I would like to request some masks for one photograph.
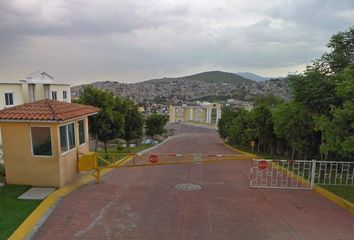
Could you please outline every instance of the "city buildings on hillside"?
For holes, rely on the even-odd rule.
[[[242,108],[248,111],[251,111],[253,108],[254,107],[252,102],[243,101],[239,100],[232,99],[228,99],[226,103],[225,102],[225,106],[230,106],[234,108]]]
[[[211,103],[205,102],[203,103],[192,104],[186,105],[184,104],[180,106],[174,106],[170,105],[169,112],[169,123],[184,122],[196,122],[209,124],[216,125],[218,121],[221,117],[221,105],[217,103]]]
[[[39,71],[29,75],[24,79],[17,82],[0,82],[0,109],[1,109],[35,101],[37,100],[48,99],[63,101],[67,102],[71,102],[70,84],[68,84],[57,82],[54,77],[43,71]]]

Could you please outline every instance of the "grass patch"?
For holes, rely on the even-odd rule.
[[[20,200],[16,198],[30,188],[30,186],[12,185],[6,185],[0,188],[0,240],[7,239],[17,228],[26,218],[39,204],[42,201],[38,200]]]
[[[112,163],[121,159],[127,156],[128,156],[129,153],[136,153],[154,146],[153,144],[143,144],[140,146],[138,146],[121,149],[120,150],[115,147],[109,147],[107,150],[108,154],[108,158],[107,160],[111,163]],[[98,148],[97,151],[100,156],[104,158],[106,158],[106,156],[105,152],[103,148]],[[101,166],[108,165],[102,161],[100,161],[97,163]]]
[[[336,186],[322,185],[320,186],[331,192],[347,200],[352,203],[354,203],[354,186]]]

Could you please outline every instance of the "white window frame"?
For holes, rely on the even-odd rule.
[[[51,91],[51,98],[52,100],[58,100],[58,98],[57,91]],[[55,95],[55,99],[54,98],[54,93]]]
[[[77,126],[78,125],[74,122],[70,122],[68,123],[64,123],[66,124],[59,125],[59,144],[60,148],[61,156],[65,155],[69,153],[77,148],[76,130],[75,129]],[[61,145],[61,141],[60,128],[64,126],[66,126],[66,136],[67,146],[67,150],[63,152],[62,153]],[[69,140],[68,125],[72,125],[70,124],[74,124],[74,137],[75,145],[71,150],[69,144]]]
[[[44,126],[33,125],[29,126],[29,128],[30,141],[31,147],[30,145],[32,157],[42,157],[46,158],[49,157],[53,157],[53,147],[52,134],[52,130],[51,126],[46,126],[48,125]],[[51,147],[52,153],[51,155],[35,155],[33,151],[33,144],[32,137],[32,133],[31,128],[34,127],[38,127],[49,128],[50,130]]]
[[[81,146],[85,144],[86,144],[86,128],[85,119],[82,119],[77,121],[77,125],[78,135],[77,133],[78,137],[78,142],[79,146]],[[80,142],[80,133],[79,124],[80,126],[79,122],[82,121],[83,121],[84,131],[84,141],[81,145]]]
[[[10,107],[15,106],[15,92],[5,92],[4,95],[5,103],[5,107]],[[11,105],[12,104],[7,105],[6,102],[6,94],[12,94],[12,100],[13,104]]]

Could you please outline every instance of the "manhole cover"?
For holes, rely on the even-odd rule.
[[[202,189],[203,188],[199,185],[190,183],[183,183],[175,185],[175,188],[180,191],[194,191]]]

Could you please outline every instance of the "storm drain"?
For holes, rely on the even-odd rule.
[[[199,185],[190,183],[183,183],[175,185],[175,189],[179,190],[180,191],[196,191],[201,189],[203,188]]]

